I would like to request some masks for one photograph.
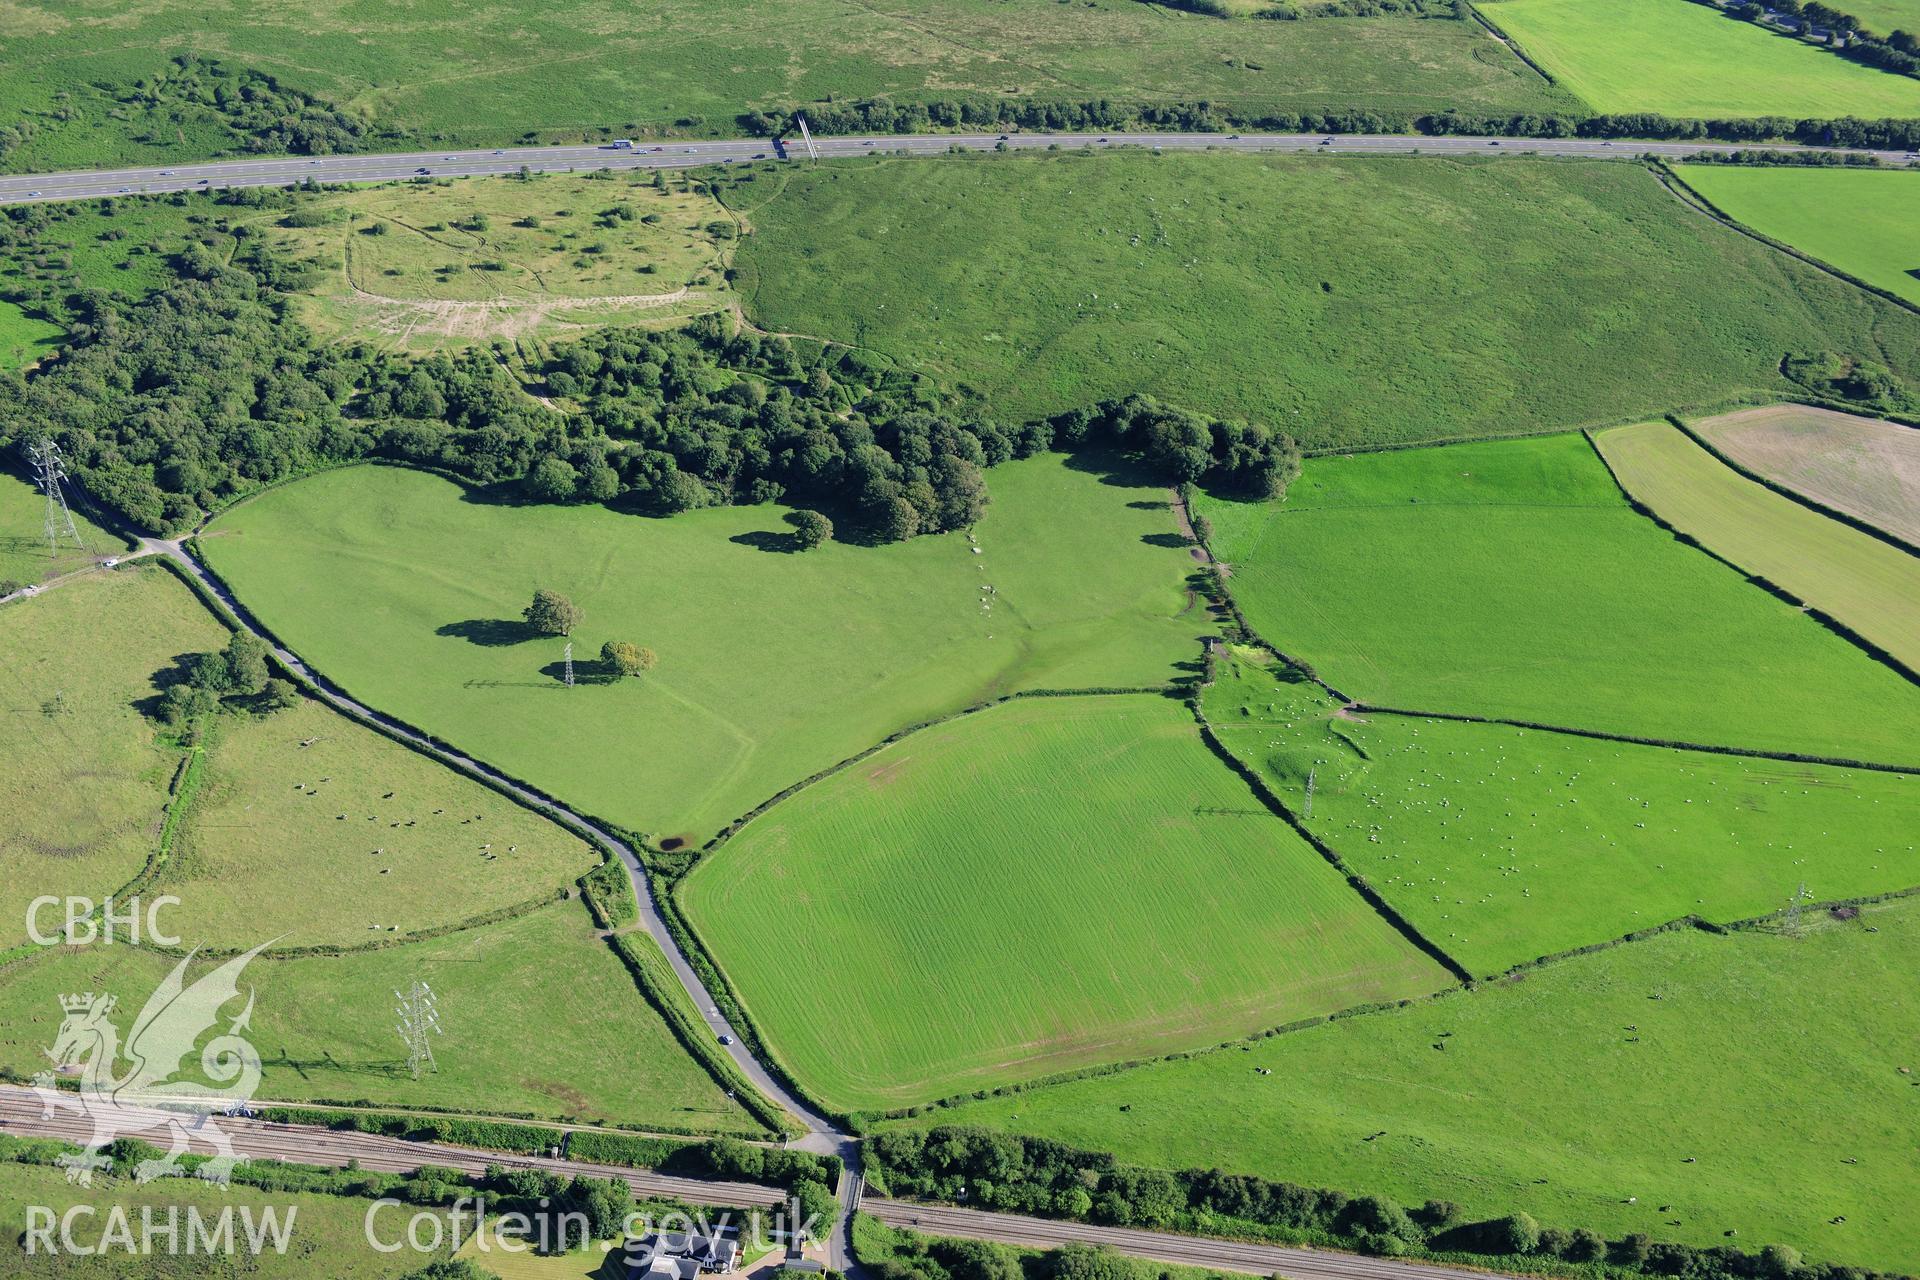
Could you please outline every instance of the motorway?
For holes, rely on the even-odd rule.
[[[428,176],[451,177],[616,169],[672,169],[782,158],[805,159],[806,146],[790,141],[783,151],[769,139],[647,142],[626,150],[603,145],[515,147],[502,149],[235,159],[172,166],[0,176],[0,205],[235,187],[286,186],[310,180],[325,183],[377,182]],[[992,150],[1003,142],[1008,149],[1145,147],[1169,151],[1210,150],[1267,153],[1627,158],[1650,154],[1672,160],[1755,148],[1751,145],[1699,142],[1376,135],[1174,133],[1056,133],[1012,132],[816,138],[813,143],[821,157],[846,157],[888,152],[933,155],[953,150]],[[1768,144],[1767,149],[1871,155],[1894,167],[1918,164],[1914,153]]]

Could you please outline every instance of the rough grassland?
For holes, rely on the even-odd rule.
[[[731,234],[732,220],[711,197],[682,190],[678,177],[667,191],[639,179],[615,181],[555,175],[526,182],[510,179],[398,184],[332,193],[301,203],[298,216],[260,219],[267,234],[295,259],[314,266],[301,314],[322,334],[360,338],[407,349],[574,332],[584,325],[666,323],[727,306],[731,295],[723,282],[722,239],[707,228],[717,221]]]
[[[1749,572],[1821,610],[1916,671],[1920,671],[1920,558],[1795,502],[1733,471],[1668,422],[1656,422],[1598,432],[1596,442],[1627,492],[1670,525]]]
[[[157,569],[131,569],[88,577],[0,609],[0,758],[8,762],[0,774],[0,868],[0,947],[26,939],[26,904],[42,894],[103,898],[134,878],[154,853],[171,782],[183,756],[177,748],[156,743],[155,727],[134,705],[156,694],[152,679],[181,653],[218,647],[227,636],[185,588]],[[43,930],[58,923],[47,916]]]
[[[1877,286],[1920,305],[1920,189],[1920,174],[1897,171],[1793,169],[1720,165],[1681,165],[1683,179],[1729,216],[1769,236]]]
[[[1566,436],[1311,460],[1285,506],[1257,506],[1202,498],[1196,506],[1214,525],[1213,550],[1233,567],[1231,589],[1255,629],[1270,643],[1303,658],[1348,697],[1392,707],[1517,719],[1684,742],[1920,765],[1920,691],[1845,640],[1630,509],[1584,438]]]
[[[701,1130],[757,1133],[758,1128],[685,1053],[597,932],[578,899],[555,903],[513,920],[428,941],[349,955],[255,960],[245,975],[257,992],[251,1036],[266,1070],[257,1096],[278,1101],[363,1100],[382,1105],[436,1107]],[[118,945],[58,949],[0,971],[0,1064],[22,1075],[42,1069],[62,1015],[56,997],[63,992],[109,992],[119,997],[122,1033],[177,960],[144,950]],[[392,1024],[393,993],[418,977],[434,987],[444,1031],[432,1046],[440,1069],[413,1081]]]
[[[1477,975],[1491,975],[1536,958],[1606,941],[1689,915],[1725,923],[1780,911],[1804,884],[1811,899],[1826,901],[1920,887],[1920,777],[1792,764],[1609,742],[1502,726],[1344,714],[1313,684],[1278,682],[1250,656],[1238,656],[1205,695],[1206,712],[1231,750],[1260,773],[1297,813],[1305,813],[1308,777],[1315,785],[1308,824],[1412,924]]]
[[[183,899],[167,924],[188,943],[241,948],[283,934],[285,946],[358,945],[452,924],[556,892],[596,864],[600,859],[579,840],[495,792],[304,699],[297,708],[260,718],[224,716],[177,846],[155,889]],[[325,893],[303,892],[302,886],[323,886]]]
[[[1795,404],[1782,404],[1705,419],[1690,424],[1695,432],[1739,465],[1831,509],[1850,515],[1920,547],[1920,431],[1900,424]]]
[[[1689,929],[1543,968],[1518,981],[1288,1034],[1251,1046],[929,1114],[915,1124],[978,1122],[1119,1153],[1123,1159],[1163,1167],[1217,1167],[1420,1202],[1431,1196],[1455,1200],[1474,1216],[1525,1210],[1546,1224],[1717,1245],[1734,1229],[1743,1248],[1781,1240],[1814,1257],[1909,1271],[1920,1252],[1920,1220],[1910,1210],[1920,1170],[1912,1139],[1913,1057],[1920,1007],[1911,975],[1920,963],[1920,912],[1909,903],[1867,910],[1856,923],[1820,922],[1799,940],[1753,931],[1718,937]]]
[[[1019,688],[1162,684],[1195,655],[1206,617],[1186,612],[1185,570],[1162,489],[1108,481],[1052,455],[991,470],[992,507],[978,528],[979,556],[958,533],[872,549],[834,544],[800,556],[761,548],[790,534],[776,507],[711,509],[654,521],[595,507],[504,507],[473,500],[445,479],[389,468],[353,468],[282,487],[221,517],[201,546],[256,614],[314,666],[374,705],[428,729],[584,809],[643,832],[704,838],[775,793],[911,724]],[[527,637],[519,616],[536,585],[566,591],[586,612],[573,638],[577,659],[593,657],[606,639],[627,639],[656,649],[661,663],[643,679],[561,686],[562,639]]]
[[[54,350],[65,332],[61,327],[23,311],[11,302],[0,302],[0,371],[18,371],[36,363]]]
[[[1910,33],[1920,32],[1920,4],[1913,0],[1849,0],[1849,5],[1844,11],[1861,20],[1870,31],[1884,36],[1894,30],[1904,30]]]
[[[363,1225],[370,1202],[360,1198],[264,1191],[242,1185],[221,1189],[191,1179],[171,1179],[143,1187],[127,1179],[98,1179],[91,1189],[71,1186],[60,1168],[0,1162],[0,1269],[12,1280],[208,1280],[243,1275],[261,1280],[309,1280],[321,1265],[328,1280],[394,1280],[432,1260],[410,1250],[386,1255],[368,1247]],[[72,1233],[76,1243],[96,1244],[112,1206],[124,1210],[138,1239],[144,1209],[150,1210],[156,1225],[163,1226],[177,1206],[181,1232],[181,1256],[167,1256],[163,1237],[151,1256],[131,1256],[122,1250],[91,1258],[68,1254],[27,1256],[23,1239],[29,1206],[48,1206],[58,1215],[77,1205],[93,1206],[100,1216],[75,1218]],[[188,1205],[196,1209],[211,1228],[230,1205],[239,1250],[235,1264],[185,1252]],[[245,1214],[251,1213],[257,1223],[269,1211],[285,1224],[292,1213],[291,1241],[284,1255],[268,1249],[256,1257],[246,1251]],[[383,1216],[381,1227],[404,1221],[409,1211]],[[422,1224],[422,1239],[431,1239],[431,1232]]]
[[[921,732],[804,791],[755,821],[692,872],[681,891],[686,910],[782,1060],[828,1104],[847,1110],[905,1105],[1096,1063],[1194,1047],[1357,1004],[1422,994],[1450,985],[1447,973],[1394,932],[1326,863],[1208,753],[1186,708],[1166,698],[1134,696],[1022,700]],[[802,929],[768,930],[783,913],[805,918]]]
[[[58,553],[50,553],[44,534],[45,502],[42,493],[32,482],[6,472],[0,472],[0,579],[26,583],[39,582],[86,565],[92,557],[63,538]],[[73,512],[75,523],[88,549],[94,554],[112,555],[126,548],[124,540],[100,528],[78,511]]]
[[[1672,116],[1712,118],[1770,116],[1831,118],[1847,116],[1908,118],[1920,115],[1920,81],[1853,63],[1790,36],[1770,32],[1685,0],[1619,0],[1603,5],[1580,0],[1488,0],[1486,15],[1577,96],[1598,112],[1655,112]]]
[[[878,96],[1212,101],[1251,109],[1564,110],[1573,103],[1472,22],[1398,17],[1360,22],[1226,22],[1126,0],[917,0],[913,4],[847,5],[825,0],[742,3],[732,0],[663,0],[637,22],[630,7],[611,0],[427,0],[397,8],[321,0],[160,0],[130,9],[122,0],[15,0],[0,10],[0,116],[28,119],[37,132],[9,161],[14,168],[47,168],[184,158],[234,144],[200,115],[171,103],[121,105],[94,84],[125,86],[160,74],[171,56],[188,50],[259,68],[386,126],[416,129],[449,143],[501,145],[531,131],[562,139],[604,126],[630,133],[679,123],[686,132],[731,132],[736,112]],[[58,103],[73,117],[63,122],[45,114]]]
[[[1920,319],[1688,210],[1636,164],[1136,154],[828,163],[790,174],[781,195],[765,180],[735,190],[755,226],[736,258],[749,311],[765,327],[843,338],[973,387],[1003,416],[1049,413],[1138,390],[1198,410],[1271,422],[1313,447],[1498,435],[1621,421],[1786,385],[1777,370],[1784,354],[1819,345],[1919,373]]]

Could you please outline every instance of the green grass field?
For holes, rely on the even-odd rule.
[[[347,955],[255,960],[245,978],[258,991],[250,1037],[266,1068],[258,1097],[277,1101],[366,1100],[377,1105],[434,1107],[702,1131],[757,1133],[760,1128],[689,1058],[597,932],[578,898],[546,906],[509,921],[421,942]],[[119,998],[121,1033],[176,961],[143,949],[117,945],[55,949],[0,971],[0,1064],[24,1075],[42,1069],[62,1015],[56,997],[62,992],[111,992]],[[435,990],[444,1033],[432,1044],[439,1071],[411,1080],[392,1018],[393,993],[419,978]]]
[[[183,900],[166,922],[188,944],[243,948],[282,934],[286,947],[359,946],[451,924],[550,894],[598,864],[598,855],[562,829],[479,784],[305,699],[297,708],[263,717],[223,716],[171,861],[153,888]],[[325,894],[301,892],[310,885],[327,885]]]
[[[1920,31],[1920,4],[1912,0],[1849,0],[1849,6],[1845,11],[1865,23],[1868,30],[1883,36],[1895,30],[1904,30],[1911,34]]]
[[[171,99],[125,101],[94,86],[159,82],[171,55],[189,51],[262,70],[385,127],[420,131],[420,141],[500,146],[530,131],[555,140],[669,128],[689,133],[734,132],[736,113],[828,100],[970,96],[1215,102],[1259,111],[1347,107],[1405,111],[1565,109],[1571,102],[1472,22],[1393,17],[1363,22],[1225,22],[1126,0],[926,0],[910,5],[847,7],[828,0],[792,0],[777,6],[710,0],[666,0],[639,22],[615,0],[491,0],[475,5],[429,0],[396,11],[337,3],[160,0],[131,10],[116,0],[17,0],[5,7],[0,114],[32,123],[34,134],[7,161],[16,169],[184,159],[237,145],[206,112]]]
[[[1790,1243],[1815,1258],[1905,1270],[1920,1251],[1920,1223],[1909,1210],[1919,1169],[1912,1139],[1912,1047],[1920,1031],[1920,1004],[1909,976],[1920,963],[1920,914],[1912,902],[1867,910],[1855,923],[1813,921],[1806,936],[1681,931],[1533,971],[1521,979],[1276,1037],[1254,1045],[929,1113],[914,1124],[977,1123],[1052,1137],[1160,1168],[1214,1167],[1401,1199],[1450,1198],[1475,1217],[1525,1210],[1546,1225],[1595,1228],[1616,1239],[1630,1230],[1701,1245]]]
[[[26,906],[39,895],[105,897],[135,878],[154,853],[172,781],[184,752],[156,741],[155,726],[134,705],[154,695],[153,676],[171,666],[176,654],[219,647],[227,634],[181,584],[154,567],[89,576],[0,609],[0,755],[10,763],[0,774],[0,811],[9,816],[0,833],[0,948],[26,939]],[[42,931],[58,930],[57,911],[41,918]]]
[[[827,1104],[847,1110],[900,1106],[1091,1064],[1189,1048],[1358,1004],[1423,994],[1450,985],[1450,975],[1396,934],[1337,874],[1205,750],[1188,710],[1168,698],[1126,696],[1021,700],[917,733],[771,809],[695,869],[680,890],[685,909],[783,1062]],[[797,911],[805,926],[778,930],[768,923]]]
[[[1238,651],[1205,695],[1205,711],[1231,751],[1259,771],[1296,813],[1305,813],[1308,779],[1314,786],[1309,825],[1415,927],[1477,975],[1493,975],[1536,958],[1602,942],[1690,915],[1724,923],[1780,911],[1804,886],[1814,902],[1920,887],[1920,778],[1638,746],[1493,725],[1345,714],[1313,684],[1279,682],[1251,651]]]
[[[12,1280],[219,1280],[242,1276],[268,1280],[308,1280],[321,1266],[329,1280],[395,1280],[433,1260],[414,1251],[383,1254],[369,1247],[363,1226],[370,1200],[310,1193],[269,1192],[245,1186],[218,1188],[189,1179],[171,1179],[141,1187],[130,1178],[97,1179],[93,1188],[69,1186],[60,1168],[0,1162],[0,1269]],[[76,1244],[98,1244],[112,1208],[123,1209],[138,1239],[144,1210],[150,1210],[154,1224],[165,1226],[171,1208],[180,1211],[180,1255],[168,1257],[163,1236],[154,1237],[159,1251],[146,1257],[117,1251],[98,1256],[26,1254],[24,1240],[28,1206],[45,1206],[60,1214],[79,1204],[94,1207],[96,1215],[75,1217],[72,1232]],[[234,1234],[241,1247],[233,1256],[186,1253],[187,1209],[192,1206],[212,1228],[228,1205],[233,1209]],[[285,1254],[269,1248],[257,1256],[245,1249],[245,1213],[258,1223],[269,1210],[292,1225]],[[404,1213],[382,1214],[381,1228],[396,1223],[404,1234]]]
[[[428,729],[589,812],[658,836],[701,840],[775,793],[911,724],[1018,688],[1158,685],[1195,657],[1209,623],[1183,590],[1189,559],[1177,545],[1163,489],[1105,480],[1052,454],[990,471],[991,508],[977,529],[978,556],[959,533],[870,549],[835,543],[801,556],[761,548],[788,529],[774,507],[709,509],[656,521],[594,507],[491,506],[441,478],[385,467],[328,473],[275,490],[223,516],[201,542],[207,557],[260,618],[312,664],[373,705]],[[586,611],[573,640],[583,660],[612,638],[654,647],[661,663],[643,679],[562,687],[563,640],[526,637],[519,613],[539,585],[567,591]]]
[[[1678,167],[1684,181],[1728,215],[1758,231],[1916,304],[1920,304],[1920,175],[1899,171],[1795,169],[1720,165],[1685,165]]]
[[[73,511],[75,525],[87,547],[82,550],[63,537],[57,551],[51,550],[44,537],[46,500],[35,484],[12,473],[0,471],[0,582],[37,583],[87,565],[94,554],[113,555],[127,548],[124,540],[96,525],[80,511]]]
[[[1920,115],[1920,81],[1850,62],[1793,37],[1774,33],[1683,0],[1620,0],[1601,6],[1578,0],[1488,0],[1486,14],[1572,93],[1601,113],[1656,112],[1672,116],[1711,118],[1770,116],[1833,118],[1848,116],[1909,118]]]
[[[722,257],[732,235],[733,219],[709,196],[671,187],[657,191],[649,182],[554,175],[533,180],[487,179],[424,184],[406,183],[330,193],[301,203],[297,215],[254,220],[290,256],[317,268],[300,312],[318,332],[415,350],[454,343],[529,339],[574,332],[586,325],[674,322],[730,304]],[[707,229],[716,222],[726,228],[725,238]]]
[[[29,314],[13,303],[0,301],[0,371],[18,371],[35,364],[53,351],[65,335],[64,329],[37,316]]]
[[[1689,423],[1694,432],[1739,466],[1834,511],[1839,511],[1920,548],[1920,431],[1901,424],[1797,404],[1784,404],[1741,411]]]
[[[1673,198],[1645,169],[1629,164],[1139,154],[826,163],[733,190],[755,227],[738,252],[739,288],[759,324],[854,342],[978,390],[997,415],[1044,414],[1139,390],[1195,410],[1270,422],[1314,447],[1511,434],[1644,417],[1785,384],[1777,369],[1784,354],[1820,344],[1920,375],[1920,319],[1702,217]]]
[[[1920,559],[1772,491],[1726,466],[1668,422],[1656,422],[1598,432],[1596,442],[1625,489],[1664,521],[1745,570],[1818,608],[1914,670],[1920,671]]]
[[[1627,506],[1585,438],[1564,436],[1310,460],[1287,502],[1278,508],[1201,498],[1196,508],[1213,522],[1213,551],[1232,566],[1230,588],[1257,632],[1279,649],[1302,657],[1347,697],[1397,708],[1511,718],[1674,741],[1913,764],[1920,735],[1920,693],[1898,675],[1714,559],[1681,543]]]

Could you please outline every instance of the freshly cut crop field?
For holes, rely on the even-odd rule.
[[[1395,708],[1502,717],[1679,742],[1913,764],[1920,735],[1920,690],[1840,637],[1629,508],[1584,438],[1565,436],[1310,460],[1289,502],[1277,507],[1200,498],[1196,508],[1213,523],[1213,551],[1231,565],[1230,589],[1264,640],[1307,661],[1346,696]]]
[[[1920,430],[1894,423],[1804,405],[1782,404],[1703,419],[1690,424],[1695,432],[1738,465],[1826,507],[1863,521],[1920,548]]]
[[[1215,1168],[1393,1197],[1412,1205],[1436,1196],[1460,1203],[1469,1219],[1524,1210],[1546,1225],[1708,1244],[1786,1242],[1809,1257],[1906,1271],[1920,1252],[1920,1222],[1910,1210],[1920,1165],[1912,1140],[1913,1046],[1920,1035],[1920,998],[1910,976],[1920,964],[1920,914],[1913,901],[1865,909],[1857,921],[1810,920],[1804,937],[1744,930],[1724,937],[1686,929],[1531,971],[1517,979],[1204,1055],[928,1113],[913,1124],[974,1123],[1050,1137],[1159,1168]]]
[[[1308,824],[1412,924],[1476,975],[1490,976],[1529,961],[1691,916],[1724,923],[1779,912],[1804,889],[1810,901],[1830,901],[1920,887],[1920,777],[1648,747],[1503,726],[1345,713],[1310,683],[1283,684],[1249,655],[1237,657],[1205,696],[1205,710],[1231,751],[1262,774],[1297,813],[1305,813],[1308,778],[1315,784]]]
[[[1713,165],[1681,165],[1683,179],[1725,213],[1748,226],[1879,287],[1920,304],[1920,175],[1898,170],[1799,169]]]
[[[530,339],[605,324],[670,323],[729,305],[721,248],[734,235],[732,218],[711,196],[690,192],[679,175],[663,190],[638,174],[616,181],[551,174],[528,181],[497,179],[395,184],[331,193],[301,203],[295,215],[262,217],[254,224],[293,258],[316,269],[301,291],[303,315],[319,332],[413,350],[480,341]]]
[[[172,666],[175,654],[219,647],[227,635],[185,587],[157,568],[131,568],[82,578],[0,609],[0,760],[0,812],[7,815],[0,838],[0,948],[25,939],[27,904],[39,895],[105,897],[135,878],[155,851],[171,784],[184,752],[157,739],[154,725],[136,706],[157,694],[152,677]],[[48,915],[41,926],[51,930],[58,922]]]
[[[361,1099],[380,1105],[442,1108],[716,1132],[758,1133],[758,1127],[683,1050],[597,931],[578,899],[548,905],[512,920],[412,944],[342,955],[256,959],[245,974],[257,995],[250,1038],[263,1059],[264,1077],[257,1096],[278,1100]],[[0,971],[0,1065],[22,1075],[41,1070],[61,1019],[60,992],[107,992],[118,996],[122,1033],[177,960],[143,949],[118,945],[55,949]],[[444,1032],[432,1045],[439,1069],[414,1081],[407,1070],[405,1050],[392,1029],[393,993],[418,978],[434,988]]]
[[[1472,21],[1391,16],[1360,22],[1230,22],[1123,0],[918,0],[911,4],[849,6],[829,0],[784,0],[778,5],[720,0],[664,0],[637,23],[630,6],[611,0],[423,0],[398,8],[289,0],[157,0],[132,8],[119,0],[14,0],[5,7],[0,114],[33,127],[6,163],[17,170],[176,160],[240,148],[241,141],[212,111],[182,99],[169,59],[190,52],[262,71],[368,121],[382,149],[464,144],[500,146],[527,135],[570,141],[666,131],[697,135],[737,131],[736,114],[874,97],[1212,102],[1251,109],[1566,111],[1573,103]]]
[[[735,258],[746,308],[763,327],[841,338],[976,389],[996,414],[1024,418],[1140,391],[1195,410],[1270,422],[1316,448],[1506,435],[1624,421],[1764,390],[1785,394],[1782,357],[1812,347],[1848,352],[1914,379],[1920,370],[1920,318],[1699,215],[1633,164],[1138,153],[827,162],[728,189],[754,226]]]
[[[1920,671],[1920,558],[1810,509],[1733,471],[1668,422],[1656,422],[1598,432],[1596,442],[1627,491],[1671,525],[1733,563],[1818,608],[1915,671]]]
[[[39,489],[26,479],[0,471],[0,580],[24,584],[40,582],[89,564],[93,555],[115,555],[127,546],[122,539],[98,527],[81,512],[74,511],[74,521],[87,547],[82,550],[63,537],[57,552],[50,550],[44,535],[45,500]]]
[[[292,1223],[291,1242],[284,1254],[268,1248],[257,1255],[247,1253],[245,1275],[262,1280],[309,1280],[315,1273],[315,1258],[323,1258],[328,1280],[399,1280],[429,1260],[410,1250],[382,1254],[368,1244],[365,1222],[370,1201],[353,1197],[268,1191],[242,1185],[220,1188],[194,1179],[171,1179],[143,1186],[130,1179],[98,1177],[88,1189],[70,1185],[62,1168],[0,1161],[0,1229],[7,1242],[6,1272],[11,1280],[181,1280],[241,1273],[217,1268],[204,1254],[186,1256],[187,1208],[196,1209],[210,1228],[231,1205],[235,1235],[244,1250],[246,1213],[257,1223],[272,1213],[281,1224]],[[29,1206],[50,1208],[59,1216],[80,1205],[93,1209],[95,1216],[83,1214],[72,1221],[75,1241],[93,1244],[115,1207],[124,1212],[137,1232],[147,1212],[156,1226],[168,1223],[170,1213],[179,1213],[180,1255],[158,1254],[131,1261],[128,1253],[114,1249],[90,1256],[66,1253],[27,1255],[22,1242]],[[431,1239],[431,1229],[422,1224],[422,1239]]]
[[[776,507],[710,509],[654,520],[599,508],[488,504],[441,478],[394,468],[356,468],[278,488],[222,517],[200,543],[210,561],[261,619],[317,668],[375,706],[427,729],[587,811],[655,836],[700,841],[777,792],[909,725],[1019,688],[1162,685],[1195,656],[1208,624],[1183,587],[1191,561],[1178,544],[1164,490],[1050,455],[990,470],[991,508],[976,530],[980,554],[958,533],[870,549],[833,543],[801,556],[762,548],[786,543],[790,532]],[[537,585],[566,591],[586,612],[571,641],[588,680],[568,690],[559,679],[565,640],[531,636],[519,618]],[[641,680],[604,681],[586,661],[615,638],[653,647],[660,665]]]
[[[1862,66],[1802,41],[1682,0],[1618,0],[1602,6],[1579,0],[1489,0],[1486,15],[1567,88],[1596,111],[1606,113],[1654,112],[1672,116],[1710,118],[1777,116],[1810,118],[1920,116],[1920,80]]]
[[[167,921],[188,943],[241,949],[284,934],[284,947],[351,946],[392,940],[554,894],[599,862],[598,855],[564,830],[450,769],[305,699],[295,708],[263,717],[223,716],[173,855],[155,888],[183,900]],[[328,886],[325,893],[298,892],[297,886]]]
[[[827,1104],[850,1110],[900,1106],[1100,1062],[1189,1048],[1358,1004],[1423,994],[1449,985],[1449,974],[1402,938],[1204,747],[1190,715],[1178,702],[1147,695],[1020,700],[914,734],[768,811],[696,868],[681,888],[685,909],[782,1061]],[[806,927],[771,931],[767,922],[798,911]]]

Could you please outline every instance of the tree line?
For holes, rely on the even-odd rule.
[[[1540,138],[1757,142],[1790,141],[1808,145],[1904,150],[1920,147],[1920,119],[1803,118],[1776,116],[1731,119],[1674,117],[1648,112],[1582,115],[1550,113],[1479,113],[1456,111],[1416,114],[1348,110],[1256,113],[1208,100],[1156,104],[1123,103],[1103,98],[1069,101],[1012,100],[972,96],[913,102],[881,100],[811,104],[799,109],[814,134],[913,133],[963,128],[1082,132],[1112,129],[1223,132],[1240,129],[1278,133],[1468,135]],[[799,132],[790,113],[755,113],[739,118],[749,132],[780,137]]]
[[[1856,1267],[1804,1262],[1796,1249],[1774,1244],[1751,1252],[1731,1245],[1708,1247],[1654,1241],[1641,1232],[1611,1240],[1595,1230],[1544,1227],[1524,1212],[1470,1220],[1457,1205],[1436,1198],[1410,1209],[1385,1196],[1347,1193],[1213,1170],[1168,1171],[1120,1164],[1112,1154],[1080,1150],[1055,1141],[966,1126],[945,1126],[926,1131],[901,1130],[879,1133],[868,1144],[870,1178],[895,1196],[968,1205],[977,1208],[1156,1230],[1221,1231],[1220,1219],[1279,1231],[1285,1238],[1328,1244],[1378,1255],[1483,1255],[1490,1260],[1527,1258],[1609,1266],[1625,1273],[1697,1280],[1897,1280],[1884,1273]]]
[[[796,520],[795,545],[804,549],[835,535],[886,542],[972,526],[988,505],[985,469],[1052,448],[1100,447],[1128,452],[1169,483],[1197,481],[1258,497],[1276,497],[1298,470],[1298,449],[1288,435],[1260,424],[1220,421],[1135,398],[1020,424],[999,422],[925,376],[840,347],[803,361],[788,340],[738,328],[723,315],[706,316],[681,330],[605,329],[563,346],[534,371],[548,392],[573,402],[579,412],[558,413],[532,396],[493,350],[474,348],[416,359],[363,347],[318,343],[290,312],[286,293],[300,287],[304,273],[240,226],[231,262],[192,240],[174,257],[175,283],[135,302],[99,293],[82,298],[72,346],[24,380],[0,381],[0,448],[42,430],[59,440],[73,475],[90,498],[141,530],[177,533],[234,498],[329,465],[376,457],[439,468],[525,502],[611,502],[664,514],[715,505],[783,500],[818,512]]]
[[[1756,0],[1745,0],[1726,9],[1729,16],[1766,26],[1771,14],[1802,21],[1806,26],[1824,28],[1829,32],[1822,46],[1847,59],[1890,72],[1912,76],[1920,75],[1920,41],[1903,29],[1896,29],[1883,37],[1868,32],[1861,21],[1849,14],[1818,3],[1801,4],[1796,0],[1772,0],[1767,4]]]

